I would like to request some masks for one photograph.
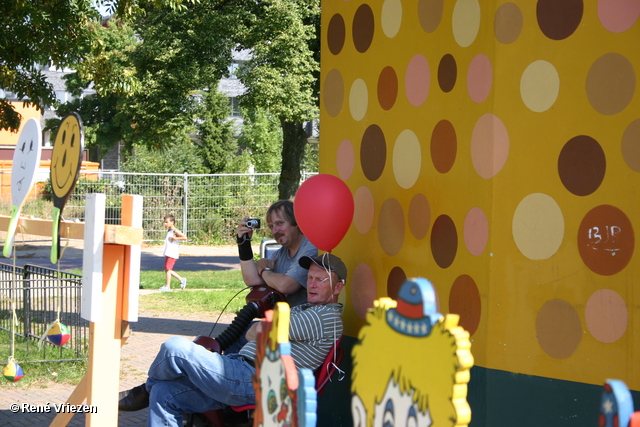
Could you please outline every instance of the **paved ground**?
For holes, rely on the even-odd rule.
[[[182,244],[180,248],[180,259],[177,267],[181,271],[214,270],[239,269],[237,249],[235,246],[195,246]],[[49,262],[51,242],[40,240],[29,240],[22,242],[16,237],[15,249],[16,257],[16,265],[32,264],[57,270],[57,266]],[[82,259],[83,241],[61,241],[62,255],[60,261],[60,269],[66,271],[82,268]],[[141,269],[146,270],[162,270],[164,265],[163,246],[143,246],[142,250]],[[0,262],[11,264],[14,260],[0,257]],[[0,241],[4,242],[5,232],[0,232]],[[259,253],[259,244],[253,247],[255,253]]]
[[[128,389],[142,383],[146,377],[146,370],[155,356],[159,347],[169,336],[181,335],[192,338],[198,335],[209,335],[217,316],[178,312],[174,313],[152,313],[141,309],[138,322],[132,325],[132,334],[127,343],[122,347],[121,358],[120,390]],[[64,403],[76,387],[51,383],[47,388],[28,390],[17,388],[8,391],[4,389],[0,390],[0,426],[28,426],[33,427],[48,426],[55,416],[52,409],[52,413],[12,413],[9,405],[25,403],[46,407]],[[180,270],[202,270],[239,268],[239,263],[235,247],[207,247],[182,245],[181,250]],[[45,244],[30,244],[18,249],[17,255],[21,261],[44,266],[51,266],[47,259],[49,247]],[[145,426],[147,418],[147,409],[133,413],[120,413],[118,426],[124,427]],[[143,268],[162,268],[161,248],[144,248],[142,256]],[[63,255],[63,265],[79,265],[71,268],[81,268],[81,249],[76,241],[68,247]],[[213,335],[217,335],[232,320],[232,316],[227,315],[222,317]],[[85,426],[85,415],[77,414],[71,420],[67,426]],[[30,253],[34,255],[27,259],[23,256]],[[140,292],[158,292],[153,289]],[[60,268],[65,270],[69,267]]]

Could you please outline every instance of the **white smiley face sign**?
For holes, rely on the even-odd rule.
[[[42,148],[42,137],[41,128],[38,120],[31,118],[26,123],[21,132],[14,151],[11,180],[11,189],[12,211],[3,251],[4,257],[10,257],[12,252],[13,243],[17,227],[21,209],[28,196],[35,181],[35,175],[40,163]]]

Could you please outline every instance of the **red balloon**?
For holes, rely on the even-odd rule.
[[[294,211],[297,223],[301,230],[310,242],[314,244],[318,249],[329,252],[339,244],[348,230],[353,218],[354,210],[354,203],[352,195],[347,185],[340,179],[332,175],[320,174],[307,179],[299,188],[294,199]]]

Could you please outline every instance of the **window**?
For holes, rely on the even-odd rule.
[[[234,97],[229,97],[229,102],[231,107],[232,113],[231,115],[234,117],[241,117],[241,114],[239,106],[239,102],[238,98]]]

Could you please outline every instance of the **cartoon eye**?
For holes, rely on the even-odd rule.
[[[70,146],[73,147],[75,146],[75,135],[76,134],[72,135],[70,143]]]
[[[274,391],[270,390],[268,394],[267,404],[269,413],[272,414],[276,412],[277,408],[277,399]]]
[[[281,381],[281,385],[280,389],[281,399],[283,401],[285,400],[288,394],[288,390],[285,379],[283,378]]]
[[[393,401],[391,400],[387,400],[382,421],[382,426],[385,427],[392,427],[395,425],[394,420],[395,419],[394,412],[394,408]]]
[[[29,152],[30,152],[34,150],[33,145],[34,145],[34,141],[32,139],[30,143]]]
[[[416,407],[412,406],[409,408],[409,412],[407,418],[406,426],[409,427],[418,427],[417,413],[415,408]]]
[[[23,142],[22,147],[21,146],[20,150],[23,154],[26,146],[26,142]]]
[[[64,145],[66,141],[66,130],[64,130],[62,135],[61,144],[63,144]]]

